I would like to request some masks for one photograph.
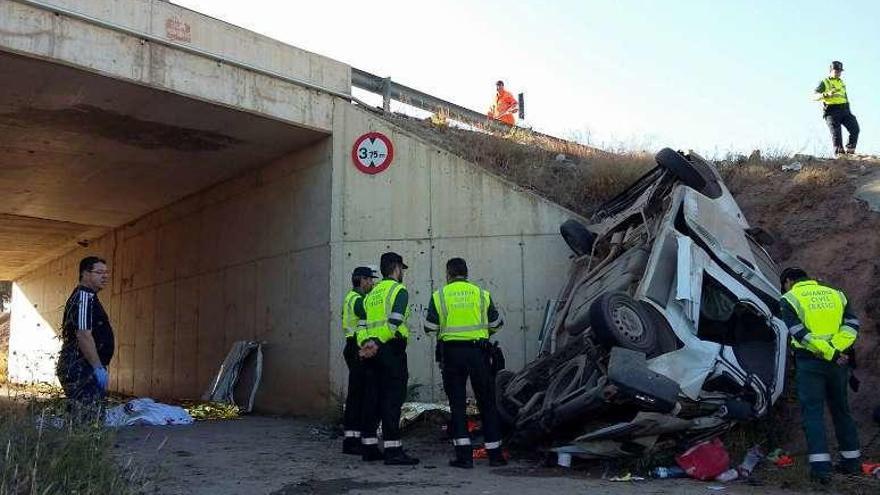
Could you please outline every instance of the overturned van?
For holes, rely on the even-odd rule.
[[[763,247],[773,241],[764,231],[751,228],[714,167],[694,153],[685,154],[666,148],[656,155],[657,166],[593,214],[587,226],[573,219],[561,225],[561,233],[575,254],[569,279],[558,299],[548,307],[538,358],[517,373],[500,372],[496,389],[499,410],[517,442],[566,444],[565,451],[587,457],[611,457],[640,454],[668,442],[714,437],[737,421],[762,417],[783,391],[787,333],[784,323],[774,315],[780,297],[777,268]]]

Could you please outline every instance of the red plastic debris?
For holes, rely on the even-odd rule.
[[[720,439],[716,438],[712,440],[701,442],[695,445],[676,458],[678,465],[691,477],[701,480],[712,480],[730,468],[730,459],[729,455]]]
[[[488,453],[484,446],[473,450],[473,459],[484,459],[488,458]],[[503,449],[502,454],[505,460],[509,460],[510,456],[509,452],[505,449]]]
[[[861,468],[862,466],[862,471],[865,475],[872,476],[880,478],[880,463],[863,462]]]
[[[791,456],[787,455],[780,455],[774,463],[777,467],[784,468],[790,467],[794,465],[794,460]]]

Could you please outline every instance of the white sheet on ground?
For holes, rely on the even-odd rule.
[[[149,398],[140,398],[132,400],[125,404],[108,409],[105,413],[105,426],[116,427],[139,425],[179,425],[192,424],[194,421],[187,411],[181,407],[158,403]]]

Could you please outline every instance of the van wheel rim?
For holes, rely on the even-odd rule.
[[[645,332],[641,319],[634,309],[626,306],[619,306],[613,310],[613,320],[618,333],[627,340],[634,343],[641,341]]]

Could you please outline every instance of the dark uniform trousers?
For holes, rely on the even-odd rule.
[[[377,353],[374,357],[362,361],[363,365],[365,387],[363,401],[362,440],[376,437],[379,423],[381,420],[383,431],[383,442],[400,441],[400,426],[401,407],[405,399],[408,374],[406,347],[406,339],[394,338],[380,345]]]
[[[832,142],[835,150],[843,149],[843,144],[841,126],[845,127],[849,134],[846,148],[851,151],[856,149],[860,129],[856,118],[847,107],[836,108],[832,107],[826,110],[824,117],[832,138]]]
[[[500,424],[496,407],[495,392],[495,376],[491,369],[488,341],[477,341],[455,342],[442,342],[442,372],[443,386],[450,402],[453,439],[469,438],[466,416],[466,387],[469,378],[481,414],[483,435],[488,448],[498,448],[490,444],[501,442]]]
[[[347,338],[343,353],[344,358],[349,371],[347,393],[345,404],[344,421],[344,427],[346,431],[360,432],[363,413],[363,402],[365,385],[364,368],[362,362],[358,356],[359,348],[355,337]]]
[[[798,398],[801,404],[802,414],[802,424],[806,434],[809,453],[829,453],[825,429],[824,413],[826,401],[833,420],[837,441],[842,455],[850,451],[855,458],[859,449],[859,439],[856,425],[852,417],[848,399],[847,389],[850,373],[850,367],[808,356],[796,352],[796,382]],[[811,465],[817,471],[831,471],[831,457],[823,459],[811,459]]]

